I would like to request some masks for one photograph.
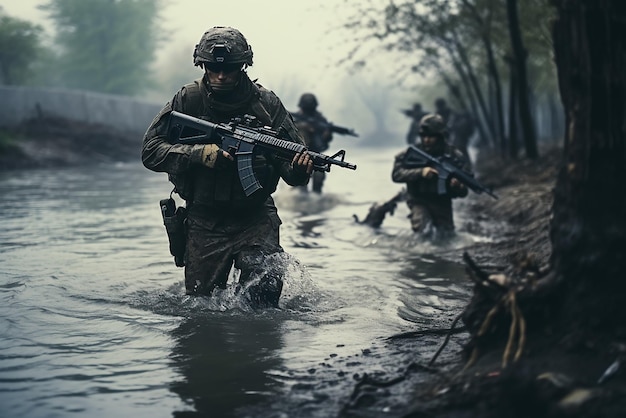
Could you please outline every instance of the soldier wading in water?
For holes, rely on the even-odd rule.
[[[318,102],[316,96],[310,92],[302,94],[298,103],[299,110],[296,113],[292,114],[299,132],[305,141],[308,149],[317,152],[322,152],[327,150],[333,138],[328,121],[318,109]],[[325,171],[314,171],[312,175],[312,191],[316,193],[321,194],[326,175]],[[306,191],[307,187],[302,189]]]
[[[265,125],[284,133],[286,139],[303,144],[292,118],[276,95],[250,79],[245,71],[253,62],[253,53],[244,36],[234,28],[217,26],[206,31],[194,49],[193,64],[204,70],[204,76],[183,86],[155,117],[144,137],[142,151],[142,163],[150,170],[168,173],[175,190],[186,202],[185,238],[177,265],[185,265],[185,284],[187,295],[210,295],[216,287],[225,288],[232,265],[239,270],[239,283],[254,306],[277,306],[282,290],[283,268],[277,263],[268,262],[268,257],[284,251],[279,242],[279,228],[281,221],[271,195],[276,189],[281,177],[290,186],[302,186],[308,183],[313,167],[310,157],[307,153],[296,154],[291,162],[280,161],[261,153],[254,156],[254,173],[263,187],[249,196],[245,194],[239,180],[233,156],[215,144],[173,144],[168,139],[168,122],[171,111],[176,111],[215,123],[224,123],[247,114],[254,116]]]
[[[412,230],[427,237],[438,238],[447,238],[453,235],[454,229],[452,199],[466,197],[468,193],[468,187],[452,176],[447,183],[444,194],[438,192],[438,174],[437,169],[429,166],[415,167],[407,167],[405,157],[410,150],[408,149],[396,155],[392,172],[392,181],[399,183],[405,183],[407,191],[406,199],[410,212],[409,216]],[[446,142],[447,130],[443,118],[437,114],[428,114],[421,119],[419,129],[420,142],[415,146],[434,157],[448,156],[454,165],[470,174],[468,162],[461,151]]]

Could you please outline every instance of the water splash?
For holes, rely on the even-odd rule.
[[[283,271],[283,288],[279,303],[279,309],[295,313],[299,312],[304,313],[326,311],[332,309],[339,302],[320,290],[313,281],[311,275],[299,260],[286,252],[269,255],[265,260],[265,269],[257,272],[245,286],[241,286],[238,281],[240,273],[238,269],[232,268],[226,287],[222,289],[217,287],[210,296],[194,296],[186,295],[184,284],[182,280],[160,291],[150,291],[140,290],[129,296],[129,303],[134,307],[153,311],[160,314],[178,316],[188,316],[190,312],[200,313],[227,312],[258,313],[259,309],[249,300],[248,292],[251,287],[257,285],[262,277],[269,272],[276,271]]]

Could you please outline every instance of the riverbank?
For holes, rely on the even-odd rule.
[[[0,170],[50,168],[59,168],[99,163],[132,161],[140,158],[142,134],[118,132],[108,126],[79,122],[58,118],[43,118],[35,120],[30,120],[13,129],[0,131]]]
[[[482,182],[495,191],[499,198],[495,200],[486,197],[469,200],[467,209],[480,224],[498,224],[502,226],[490,242],[480,243],[467,251],[476,263],[487,268],[494,273],[512,274],[512,266],[526,261],[535,263],[538,268],[546,268],[551,251],[549,239],[549,223],[552,200],[552,193],[555,183],[563,149],[556,146],[543,147],[538,160],[520,159],[513,161],[491,156],[484,156],[476,163],[478,176]]]
[[[476,290],[485,284],[477,283],[472,299],[459,318],[458,328],[478,317],[481,328],[500,331],[484,334],[492,340],[480,350],[470,341],[451,364],[429,370],[432,378],[416,385],[407,417],[461,417],[465,418],[530,417],[622,417],[626,408],[626,383],[619,368],[626,349],[617,336],[598,333],[597,338],[581,343],[567,341],[556,329],[537,332],[537,325],[548,323],[549,317],[538,323],[530,320],[547,300],[527,302],[522,311],[515,302],[498,308],[494,305],[480,306],[484,301]],[[468,272],[475,282],[488,277],[493,280],[509,280],[515,277],[541,277],[549,268],[551,249],[549,233],[552,197],[562,153],[560,148],[543,149],[539,160],[503,161],[497,158],[484,158],[477,163],[480,180],[492,187],[500,198],[496,201],[479,198],[469,200],[467,209],[476,217],[476,229],[487,219],[502,225],[499,236],[491,242],[478,244],[466,249],[466,260],[476,264]]]

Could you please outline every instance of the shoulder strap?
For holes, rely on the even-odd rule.
[[[205,109],[205,104],[202,96],[202,92],[200,87],[201,79],[199,79],[184,85],[185,93],[186,91],[185,100],[185,111],[192,115],[197,117],[203,114]]]
[[[269,126],[272,123],[270,114],[264,106],[260,99],[260,95],[258,95],[251,101],[251,107],[255,114],[264,124]]]

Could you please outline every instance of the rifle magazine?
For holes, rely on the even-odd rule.
[[[238,174],[240,182],[246,196],[248,197],[258,190],[263,188],[257,179],[253,169],[253,154],[238,155],[237,158]]]

